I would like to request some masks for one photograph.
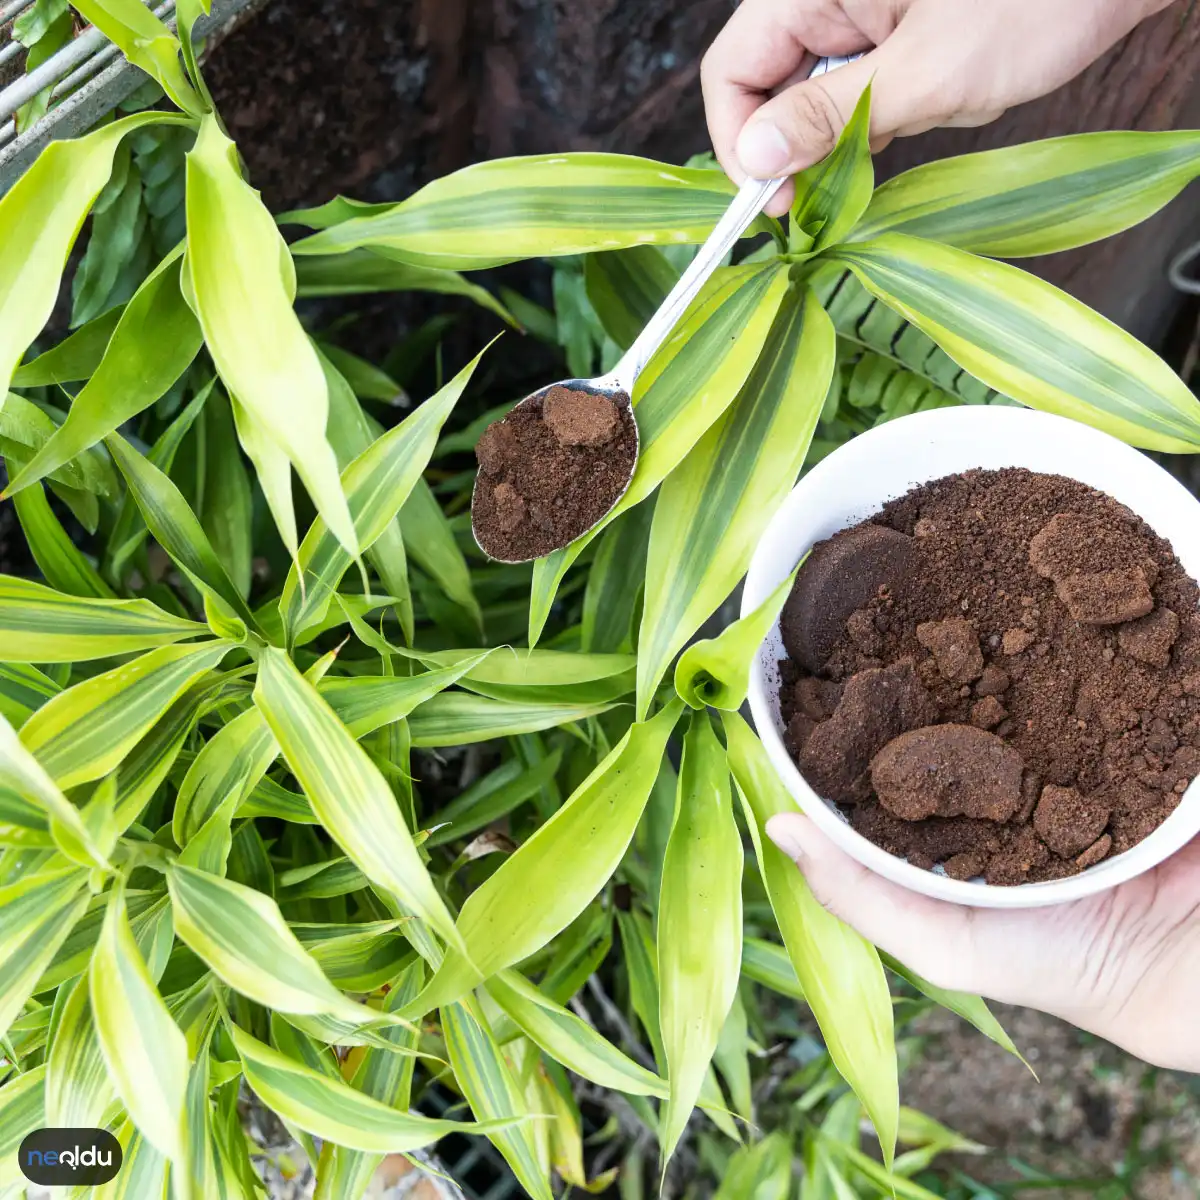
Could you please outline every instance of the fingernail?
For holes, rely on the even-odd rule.
[[[766,825],[766,831],[773,842],[782,852],[795,861],[801,860],[805,854],[805,848],[794,832],[795,821],[787,817],[777,816],[769,819]]]
[[[785,173],[792,157],[789,145],[782,132],[772,121],[766,118],[750,122],[741,132],[736,145],[737,157],[742,168],[751,176],[757,178],[773,178]]]

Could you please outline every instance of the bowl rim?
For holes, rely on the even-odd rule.
[[[823,534],[806,541],[794,554],[779,554],[774,544],[803,524],[800,514],[849,471],[893,444],[941,435],[967,437],[986,445],[989,431],[1006,438],[1035,439],[1061,447],[1065,439],[1073,443],[1076,457],[1094,455],[1120,458],[1126,481],[1194,509],[1191,519],[1200,532],[1200,501],[1167,471],[1138,450],[1105,433],[1072,419],[1021,407],[993,405],[944,408],[901,417],[860,434],[831,453],[804,476],[775,511],[755,546],[743,589],[740,614],[745,617],[763,602]],[[1200,776],[1189,785],[1172,814],[1142,842],[1076,875],[1064,879],[1007,886],[956,880],[915,866],[881,848],[854,830],[833,804],[820,797],[805,780],[785,748],[763,659],[778,630],[778,618],[752,660],[748,696],[753,722],[775,770],[798,807],[842,850],[874,873],[915,892],[969,907],[1016,908],[1045,906],[1074,901],[1125,883],[1169,858],[1200,833]],[[1177,549],[1179,538],[1166,535],[1133,504],[1115,497],[1133,511]],[[897,495],[930,480],[970,469],[968,465],[917,479]],[[1059,470],[1027,469],[1077,478],[1067,460]],[[1197,531],[1191,573],[1200,565],[1200,535]],[[864,518],[855,516],[837,527],[842,529]],[[988,462],[978,463],[980,469],[1000,469]],[[1079,480],[1104,492],[1092,480]],[[878,511],[882,500],[865,511]]]

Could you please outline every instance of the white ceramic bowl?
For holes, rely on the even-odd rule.
[[[1191,577],[1200,579],[1200,503],[1181,484],[1142,453],[1105,434],[1066,418],[1013,407],[957,407],[916,414],[890,422],[856,437],[813,468],[792,491],[767,528],[753,556],[744,587],[742,615],[759,606],[817,542],[878,512],[884,504],[923,483],[972,468],[1020,467],[1070,477],[1105,492],[1127,506],[1170,543]],[[842,849],[871,870],[915,892],[965,905],[1000,908],[1034,907],[1072,901],[1123,883],[1160,863],[1200,833],[1200,779],[1193,782],[1170,817],[1140,844],[1067,879],[1005,887],[954,879],[910,865],[859,835],[834,805],[815,794],[784,748],[778,698],[778,662],[784,653],[777,623],[762,645],[752,671],[749,698],[755,724],[775,768],[801,809]]]

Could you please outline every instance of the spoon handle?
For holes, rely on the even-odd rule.
[[[717,267],[785,181],[785,177],[772,179],[745,179],[733,200],[676,284],[606,379],[617,388],[631,395],[636,378],[661,345]],[[844,57],[821,58],[814,66],[808,78],[814,78],[862,57],[859,53]]]

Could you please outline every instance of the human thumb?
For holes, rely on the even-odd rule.
[[[979,975],[968,910],[911,892],[871,872],[837,848],[808,818],[797,813],[772,817],[767,824],[767,833],[778,848],[798,865],[815,897],[822,905],[872,943],[938,986],[955,990],[977,991],[983,981]]]
[[[787,88],[765,103],[749,118],[738,137],[734,151],[742,169],[752,178],[776,178],[802,171],[830,153],[877,67],[877,50],[850,64]]]

